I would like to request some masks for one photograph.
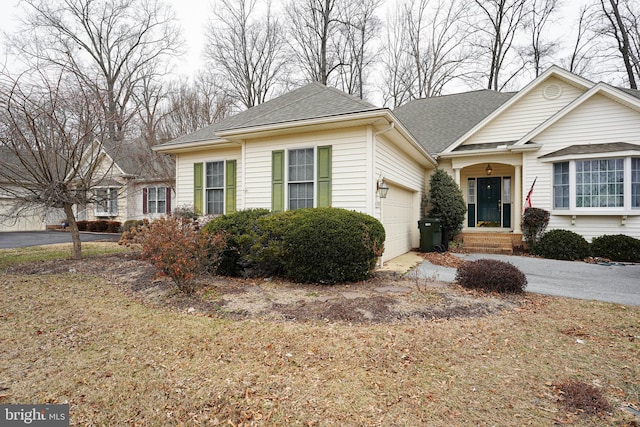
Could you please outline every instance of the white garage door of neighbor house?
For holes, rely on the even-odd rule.
[[[42,215],[34,215],[24,216],[17,219],[4,217],[3,212],[6,214],[9,211],[0,206],[0,231],[32,231],[43,230],[44,228]]]
[[[417,223],[414,219],[414,200],[416,193],[390,184],[387,198],[382,201],[382,208],[383,214],[382,221],[385,228],[386,234],[385,250],[383,255],[385,260],[388,260],[408,252],[412,249],[412,233],[414,228],[417,229]]]

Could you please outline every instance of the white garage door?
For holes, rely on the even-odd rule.
[[[3,200],[0,198],[0,231],[29,231],[42,230],[44,229],[43,220],[43,215],[31,214],[27,215],[23,215],[18,218],[14,218],[9,207],[7,206],[3,206]]]
[[[395,186],[389,185],[390,188],[388,192],[387,198],[382,201],[383,205],[383,210],[382,222],[384,226],[386,234],[385,250],[383,256],[385,260],[388,260],[408,252],[412,249],[412,236],[417,234],[417,213],[414,213],[414,200],[417,195],[417,193]]]

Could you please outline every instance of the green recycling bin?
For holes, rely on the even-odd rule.
[[[431,252],[436,250],[440,251],[442,246],[442,232],[440,218],[425,218],[418,221],[418,227],[420,231],[420,252]]]

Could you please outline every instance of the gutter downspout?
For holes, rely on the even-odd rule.
[[[385,133],[394,129],[395,127],[395,122],[392,121],[387,128],[378,131],[373,134],[373,155],[374,153],[373,162],[373,166],[372,170],[374,175],[372,178],[377,181],[377,179],[375,175],[376,171],[377,142],[377,138],[379,134]],[[380,221],[384,228],[383,211],[383,200],[384,199],[380,198]],[[382,254],[379,259],[379,268],[383,267],[384,263],[384,258]],[[378,197],[376,189],[376,193],[375,197]],[[375,202],[374,204],[374,212],[375,210]]]

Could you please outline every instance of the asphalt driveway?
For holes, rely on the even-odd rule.
[[[71,243],[71,233],[59,231],[34,231],[32,232],[0,232],[0,249],[34,246],[61,243]],[[113,241],[117,242],[120,238],[119,234],[102,233],[80,232],[81,242],[98,241]]]
[[[640,264],[613,263],[607,264],[591,264],[580,261],[562,261],[519,256],[484,254],[455,254],[466,260],[474,260],[488,258],[509,262],[517,267],[526,275],[528,282],[526,290],[530,292],[559,296],[640,306]],[[412,272],[420,277],[449,282],[454,282],[456,269],[434,265],[425,261]]]

